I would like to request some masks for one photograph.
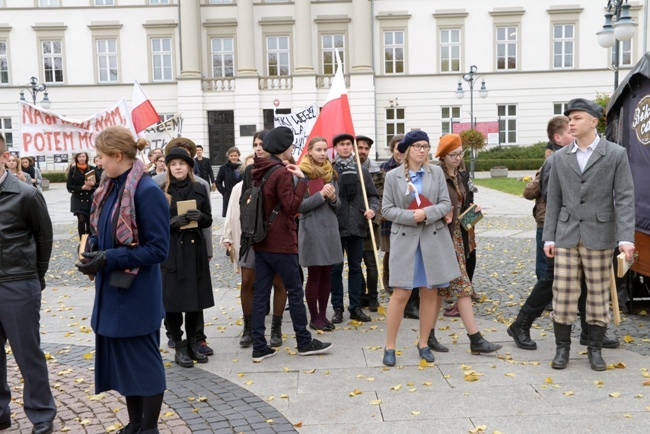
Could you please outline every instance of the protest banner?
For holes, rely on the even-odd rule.
[[[144,134],[144,137],[150,142],[150,149],[164,149],[168,142],[177,137],[180,137],[182,133],[182,125],[183,119],[180,113],[176,113],[173,117],[143,130],[140,135]]]
[[[315,123],[318,114],[316,104],[313,104],[305,109],[285,115],[276,114],[274,117],[274,127],[284,126],[292,129],[294,136],[294,145],[293,155],[296,160],[300,157],[303,149],[307,143],[307,139]]]
[[[21,122],[20,136],[22,141],[20,148],[20,155],[49,155],[75,153],[86,151],[95,151],[95,139],[99,132],[111,126],[123,126],[135,133],[126,101],[123,97],[118,103],[104,111],[83,120],[73,120],[23,101],[19,101],[19,115]]]

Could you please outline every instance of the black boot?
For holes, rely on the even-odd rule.
[[[475,332],[477,333],[468,336],[470,340],[470,349],[472,354],[476,355],[494,352],[502,348],[502,345],[498,344],[491,343],[482,336],[480,332]]]
[[[584,314],[581,314],[580,317],[581,323],[581,327],[580,344],[586,346],[588,345],[588,341],[589,335],[588,329],[589,327],[586,321]],[[614,349],[620,347],[620,341],[615,337],[611,337],[606,334],[603,340],[602,346],[603,348]]]
[[[435,329],[431,329],[428,339],[427,344],[430,349],[436,352],[449,352],[449,349],[438,342],[437,338],[435,336]]]
[[[208,357],[204,354],[199,351],[196,341],[196,338],[187,338],[187,353],[190,359],[197,361],[197,363],[208,363]]]
[[[139,434],[159,434],[159,432],[158,428],[154,428],[144,431],[139,431]]]
[[[404,314],[404,318],[415,319],[419,319],[419,292],[417,289],[413,289],[411,293],[410,297],[405,307]]]
[[[270,346],[276,348],[281,346],[283,342],[282,337],[282,316],[278,316],[274,315],[272,318],[271,333],[270,342]]]
[[[553,322],[556,344],[556,354],[551,365],[553,369],[565,369],[569,360],[571,340],[571,332],[572,326]]]
[[[175,342],[175,359],[176,363],[183,367],[187,368],[191,368],[194,364],[192,360],[188,354],[188,347],[186,339],[185,340]]]
[[[141,424],[132,424],[130,423],[121,429],[117,431],[117,434],[135,434],[141,432]]]
[[[535,318],[527,315],[522,311],[520,310],[516,319],[509,327],[507,330],[508,335],[511,336],[518,347],[525,350],[537,350],[537,345],[530,337],[530,329]]]
[[[603,345],[603,341],[605,337],[607,328],[600,326],[591,324],[589,325],[588,353],[588,358],[592,369],[596,371],[603,371],[607,369],[606,362],[603,360],[601,352]]]
[[[242,336],[239,342],[239,345],[244,348],[249,347],[252,343],[251,329],[252,319],[252,315],[244,315],[244,328],[242,332]]]

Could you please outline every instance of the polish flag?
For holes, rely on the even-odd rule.
[[[134,83],[132,102],[132,110],[131,112],[132,120],[136,133],[140,132],[152,125],[160,122],[160,118],[154,107],[146,96],[141,86],[136,80]]]
[[[332,140],[334,136],[343,133],[348,133],[355,137],[354,128],[351,115],[347,92],[339,55],[338,50],[336,52],[336,71],[327,99],[324,104],[308,137],[299,159],[298,164],[307,151],[307,143],[314,137],[320,136],[326,139],[330,150],[328,153],[332,160],[334,155]]]

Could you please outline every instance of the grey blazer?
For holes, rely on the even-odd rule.
[[[634,242],[634,188],[627,153],[624,148],[601,137],[599,143],[587,162],[584,171],[580,170],[576,155],[572,151],[576,145],[575,142],[554,153],[549,178],[547,194],[547,204],[543,237],[543,241],[554,241],[557,247],[568,248],[576,247],[580,241],[586,248],[599,250],[615,248],[618,241]]]
[[[422,185],[422,194],[434,204],[424,209],[427,219],[421,223],[416,223],[413,217],[413,211],[407,209],[412,200],[410,195],[405,195],[407,186],[403,166],[399,166],[386,174],[382,204],[382,216],[392,222],[390,239],[391,245],[391,254],[389,259],[390,275],[390,286],[400,288],[411,288],[413,284],[415,255],[419,243],[422,251],[427,280],[429,286],[448,282],[461,275],[449,230],[443,218],[452,209],[444,174],[440,167],[432,165],[424,166],[425,173]]]

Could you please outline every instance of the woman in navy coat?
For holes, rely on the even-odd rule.
[[[145,172],[143,162],[136,159],[136,153],[147,145],[144,139],[135,141],[130,131],[122,127],[111,127],[101,131],[96,140],[96,148],[106,174],[93,198],[90,219],[93,234],[88,245],[91,251],[83,254],[86,259],[76,265],[80,271],[95,279],[96,293],[91,321],[96,337],[95,393],[113,389],[125,396],[130,422],[120,433],[158,434],[157,424],[166,386],[163,362],[159,351],[160,343],[159,331],[164,314],[162,299],[162,286],[160,266],[167,256],[169,244],[169,230],[168,203],[162,191]]]

